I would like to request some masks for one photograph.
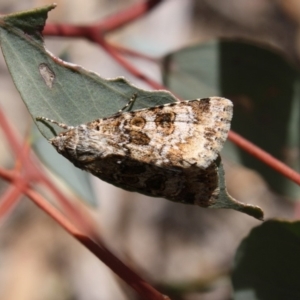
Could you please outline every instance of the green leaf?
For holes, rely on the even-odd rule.
[[[132,85],[123,78],[118,78],[110,80],[103,79],[96,74],[76,65],[67,63],[55,57],[44,49],[41,33],[49,10],[53,9],[53,5],[39,9],[7,16],[0,19],[0,32],[1,46],[14,81],[33,118],[43,116],[68,125],[76,125],[112,115],[124,106],[133,95],[137,93],[137,98],[132,109],[144,108],[173,102],[177,99],[166,91],[147,91],[139,89]],[[244,212],[262,220],[263,214],[260,208],[238,202],[228,195],[225,185],[224,174],[220,161],[218,166],[219,184],[216,188],[218,195],[218,202],[210,206],[218,208],[230,208]],[[44,136],[49,139],[56,134],[51,125],[37,121],[37,126]],[[60,175],[71,181],[70,173],[65,175],[63,171],[69,172],[69,167],[65,166],[58,168],[51,160],[49,164],[54,169],[59,170]],[[45,160],[49,160],[52,151],[38,147]],[[110,184],[118,185],[116,181]]]
[[[225,174],[221,160],[218,163],[218,174],[219,178],[218,182],[219,196],[217,202],[213,205],[209,207],[212,208],[218,208],[233,209],[247,214],[259,220],[263,220],[264,214],[261,208],[250,204],[246,204],[238,201],[228,194],[228,192],[226,188],[225,175]]]
[[[300,87],[299,72],[292,67],[279,55],[270,51],[245,43],[225,41],[213,41],[208,43],[195,45],[170,54],[164,59],[164,81],[170,89],[185,99],[201,98],[216,95],[231,99],[234,104],[234,112],[232,124],[232,129],[300,172],[300,156],[298,155],[300,144]],[[243,164],[250,168],[255,169],[262,174],[274,190],[299,199],[300,187],[252,156],[227,142],[222,153],[239,163]]]
[[[300,284],[299,286],[300,271],[299,267],[300,261],[299,251],[300,239],[300,222],[287,222],[272,220],[264,223],[260,226],[252,230],[250,234],[241,244],[237,250],[232,278],[234,289],[234,300],[253,300],[257,299],[261,300],[300,299]]]
[[[168,91],[158,91],[154,92],[138,89],[123,78],[118,78],[110,80],[103,79],[96,74],[76,65],[67,63],[55,57],[49,52],[45,50],[41,36],[41,31],[44,26],[48,11],[55,7],[52,5],[30,11],[10,15],[0,18],[0,35],[1,47],[7,64],[15,84],[35,121],[35,117],[42,116],[71,125],[78,125],[96,119],[113,115],[127,103],[134,93],[137,93],[137,100],[134,105],[133,109],[149,107],[172,102],[176,100]],[[55,135],[52,129],[41,122],[36,123],[44,136],[49,139]]]

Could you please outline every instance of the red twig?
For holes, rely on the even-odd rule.
[[[94,254],[130,286],[140,294],[143,299],[156,300],[164,300],[169,299],[156,290],[111,253],[105,246],[100,237],[96,237],[96,242],[75,226],[61,213],[36,192],[27,186],[27,182],[23,178],[19,178],[14,172],[4,170],[0,168],[0,176],[9,181],[16,184],[15,188],[11,193],[7,194],[7,198],[18,197],[23,193],[28,196],[31,200],[43,210],[70,234],[74,237]]]
[[[82,230],[88,234],[91,234],[91,236],[97,236],[94,225],[83,208],[80,210],[66,197],[62,194],[60,190],[54,185],[44,173],[39,166],[37,158],[33,159],[27,143],[22,147],[21,146],[16,135],[2,111],[0,109],[0,124],[7,139],[12,146],[12,149],[15,155],[18,159],[17,161],[20,166],[24,168],[24,172],[26,173],[26,181],[32,183],[37,182],[41,183],[49,189],[55,196],[70,218],[82,226]],[[5,201],[5,206],[2,207],[7,207],[8,203],[9,202]],[[18,165],[15,169],[19,169]],[[16,171],[15,174],[19,174]]]
[[[32,200],[33,202],[41,208],[58,223],[74,237],[94,254],[113,271],[118,275],[129,285],[139,293],[144,299],[155,300],[164,300],[168,299],[156,290],[130,269],[121,261],[110,252],[104,245],[101,239],[97,239],[97,243],[96,243],[82,232],[79,230],[71,223],[58,211],[52,206],[43,199],[39,194],[32,190],[28,190],[26,193]]]
[[[236,133],[232,131],[230,131],[229,136],[229,140],[230,140],[242,149],[263,162],[267,165],[283,175],[293,181],[299,185],[300,185],[300,174],[295,171],[265,151]]]
[[[9,212],[11,212],[16,205],[20,197],[24,192],[25,187],[27,186],[27,182],[21,178],[17,179],[16,180],[15,184],[11,184],[7,190],[1,195],[0,210],[0,218],[1,220],[4,216],[8,217]],[[17,177],[15,174],[16,172],[12,171],[7,174],[9,178],[11,175],[13,178]],[[6,172],[5,171],[1,169],[0,172],[0,177],[2,177],[2,171]]]
[[[53,36],[82,37],[85,37],[89,35],[88,33],[94,30],[100,35],[117,29],[128,24],[137,19],[148,13],[157,5],[164,0],[146,0],[148,1],[139,2],[119,12],[104,19],[97,23],[91,25],[81,26],[76,25],[60,24],[54,24],[48,23],[45,27],[43,33],[44,35]]]
[[[117,50],[108,43],[107,43],[105,39],[100,36],[94,31],[90,32],[89,38],[93,41],[102,46],[102,48],[108,52],[110,56],[111,56],[121,65],[132,74],[139,79],[142,80],[147,83],[152,87],[155,89],[167,89],[162,85],[157,82],[158,81],[153,80],[148,77],[142,72],[140,71],[136,68],[127,60],[122,56],[121,56]]]
[[[130,23],[138,18],[142,17],[144,14],[148,13],[157,5],[164,0],[146,0],[148,1],[139,2],[107,18],[99,22],[97,26],[101,27],[102,33],[106,33],[124,26]]]
[[[116,50],[119,53],[123,54],[137,58],[141,58],[142,59],[147,60],[153,63],[159,63],[160,61],[160,59],[148,56],[148,55],[141,53],[131,49],[129,49],[125,47],[118,45],[117,45],[110,43],[110,46]]]

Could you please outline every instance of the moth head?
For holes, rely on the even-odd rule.
[[[74,157],[74,155],[77,143],[77,137],[73,129],[72,129],[61,133],[48,141],[54,146],[57,151],[57,152],[70,159],[70,157]]]

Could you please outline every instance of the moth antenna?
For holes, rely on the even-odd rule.
[[[48,122],[55,124],[60,127],[64,129],[65,129],[69,130],[74,128],[73,126],[69,126],[63,123],[60,123],[51,119],[44,117],[37,117],[36,120],[38,120]]]
[[[128,102],[123,108],[118,111],[118,113],[120,113],[127,109],[129,107],[131,108],[135,101],[137,97],[137,93],[134,93]]]

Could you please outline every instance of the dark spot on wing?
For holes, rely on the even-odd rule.
[[[130,124],[132,127],[136,127],[140,129],[144,128],[145,124],[146,124],[146,120],[144,118],[136,116],[137,117],[133,117],[130,122]]]
[[[150,139],[146,134],[139,131],[132,130],[128,132],[130,133],[129,134],[130,142],[131,143],[138,145],[148,145],[150,143]]]
[[[204,99],[200,99],[199,106],[203,112],[209,112],[210,108],[210,98],[202,98]]]
[[[157,127],[158,132],[159,132],[165,135],[169,135],[169,134],[173,133],[174,129],[175,129],[174,122],[176,114],[173,112],[169,112],[165,113],[158,113],[155,119],[155,123]]]

